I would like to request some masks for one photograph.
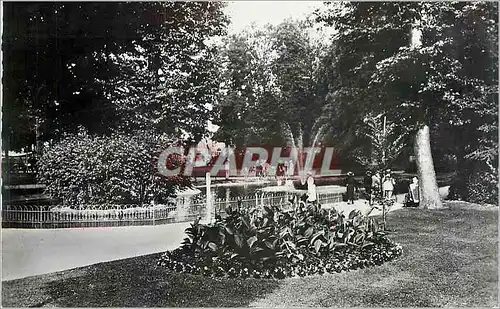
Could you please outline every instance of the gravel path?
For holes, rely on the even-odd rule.
[[[154,226],[113,227],[99,228],[46,229],[41,230],[31,229],[2,229],[2,281],[15,279],[58,271],[109,261],[166,251],[178,247],[184,238],[184,229],[190,224],[188,222]]]

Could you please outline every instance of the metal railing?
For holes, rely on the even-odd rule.
[[[57,228],[90,227],[125,226],[130,225],[152,225],[176,222],[175,206],[159,205],[152,207],[142,208],[138,207],[126,208],[119,206],[114,207],[106,206],[94,206],[87,209],[77,209],[57,207],[50,208],[46,206],[14,206],[4,205],[2,211],[2,226],[5,228]],[[188,215],[184,218],[188,220],[195,216],[188,217]]]
[[[337,203],[342,202],[342,193],[336,192],[332,192],[328,193],[319,193],[318,196],[318,200],[319,204],[324,205],[329,204],[333,204]]]
[[[91,205],[67,207],[40,205],[29,206],[21,205],[2,205],[2,228],[70,228],[124,226],[153,225],[192,221],[199,217],[205,218],[207,209],[206,200],[199,202],[187,202],[183,200],[177,200],[176,203],[165,205],[149,205],[142,207],[131,205]],[[290,199],[297,194],[292,193],[273,192],[271,193],[257,193],[253,195],[238,198],[214,199],[213,204],[213,215],[225,216],[227,207],[234,209],[238,207],[247,208],[258,207],[263,205],[280,206],[288,205]],[[339,203],[342,199],[341,193],[320,193],[317,200],[321,204]]]
[[[271,193],[255,193],[254,195],[242,197],[233,197],[225,199],[223,198],[216,199],[214,202],[214,210],[215,214],[224,214],[226,209],[229,207],[233,209],[240,207],[245,209],[262,206],[262,205],[275,206],[280,206],[287,205],[290,198],[291,198],[295,195],[291,193],[275,192]]]

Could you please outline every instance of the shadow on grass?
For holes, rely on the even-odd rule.
[[[240,279],[228,280],[211,279],[199,276],[172,273],[161,268],[154,267],[160,254],[146,256],[98,264],[63,272],[10,281],[3,283],[3,306],[14,307],[39,307],[46,306],[69,307],[238,307],[247,306],[252,301],[271,291],[278,286],[278,282],[273,280],[244,280]]]

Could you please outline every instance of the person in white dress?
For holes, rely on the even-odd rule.
[[[395,183],[395,181],[391,174],[390,170],[387,170],[385,175],[382,181],[382,188],[384,196],[384,198],[388,199],[392,199]]]
[[[288,163],[288,171],[287,169],[288,175],[291,179],[292,178],[294,174],[294,165],[293,160],[290,159]]]
[[[310,202],[315,203],[317,199],[316,195],[316,186],[314,183],[314,179],[311,172],[308,173],[307,184],[307,188],[308,186],[307,193],[308,196],[307,201]]]

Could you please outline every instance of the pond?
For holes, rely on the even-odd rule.
[[[270,181],[266,181],[251,183],[240,184],[236,183],[217,184],[211,186],[211,190],[217,199],[225,199],[229,193],[229,198],[235,198],[248,196],[252,196],[260,189],[266,187],[273,186],[277,186],[277,180],[272,180]],[[315,180],[315,184],[318,186],[335,185],[341,185],[344,179],[340,177],[329,177]],[[297,189],[307,189],[307,185],[301,185],[299,180],[294,180],[294,187]],[[202,196],[205,197],[206,190],[205,186],[197,186],[196,188],[202,191]]]
[[[229,193],[229,198],[236,198],[241,197],[252,196],[256,193],[258,189],[269,186],[276,185],[275,183],[257,183],[253,184],[236,184],[229,186],[212,186],[211,189],[216,199],[222,199],[226,198]],[[205,196],[206,191],[206,187],[198,187],[198,189],[202,191],[202,195]]]

